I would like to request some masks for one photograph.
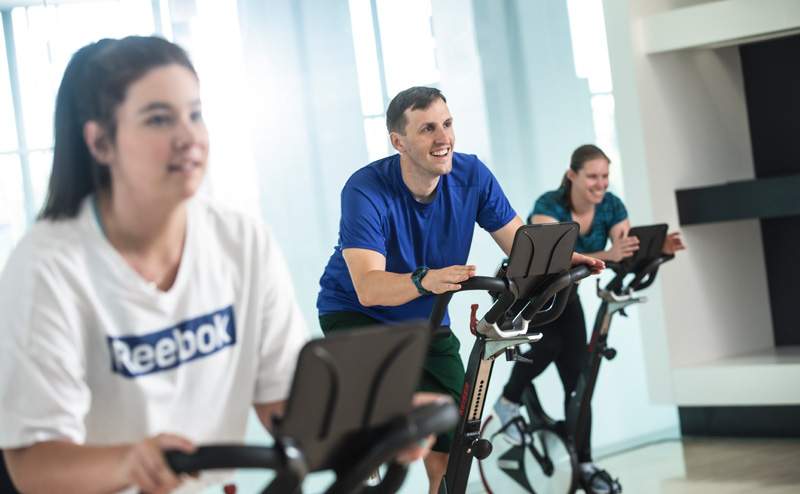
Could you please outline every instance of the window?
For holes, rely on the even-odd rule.
[[[386,0],[349,0],[350,8],[365,132],[370,162],[394,152],[388,141],[384,113],[389,101],[399,92],[411,86],[437,86],[440,79],[435,56],[435,40],[431,26],[431,0],[408,0],[401,2]]]
[[[51,1],[45,5],[23,6],[2,10],[2,43],[0,57],[0,270],[16,243],[35,219],[44,201],[52,161],[53,127],[53,112],[55,97],[63,71],[71,56],[81,46],[105,37],[117,37],[134,34],[148,35],[155,31],[155,19],[160,18],[161,12],[153,12],[154,3],[150,0],[120,0],[59,3]]]
[[[619,155],[615,123],[615,108],[608,51],[602,0],[567,0],[573,46],[575,68],[577,77],[588,79],[590,93],[596,143],[609,157],[614,162],[619,162]],[[611,167],[609,173],[613,175],[612,182],[616,191],[624,190],[622,176],[619,172],[621,167]]]

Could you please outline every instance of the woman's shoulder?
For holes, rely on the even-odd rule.
[[[190,206],[190,217],[200,221],[202,226],[213,229],[214,233],[226,237],[241,238],[241,235],[251,235],[259,233],[267,229],[263,221],[256,215],[206,197],[197,197],[192,199]]]
[[[42,284],[50,285],[57,290],[64,290],[66,286],[73,286],[76,280],[84,280],[81,274],[97,263],[94,249],[102,239],[99,232],[93,232],[82,224],[81,217],[67,219],[51,220],[40,220],[20,239],[0,272],[0,307],[8,308],[12,306],[17,310],[24,306]],[[66,290],[62,297],[67,298],[76,295],[70,290]]]
[[[29,261],[34,264],[51,262],[61,258],[68,258],[79,252],[85,251],[87,246],[100,239],[99,232],[92,231],[81,211],[76,217],[61,219],[44,219],[37,221],[19,241],[9,259],[9,264],[13,260],[19,262]]]
[[[621,199],[610,191],[607,191],[604,196],[602,203],[614,206],[623,205],[623,203]]]
[[[539,196],[535,202],[534,209],[560,210],[566,211],[563,202],[563,189],[557,189],[546,192]]]
[[[203,245],[213,242],[232,256],[243,256],[247,253],[262,253],[274,243],[274,235],[271,229],[259,216],[216,201],[207,197],[194,197],[190,204],[190,226],[194,231],[193,238]]]

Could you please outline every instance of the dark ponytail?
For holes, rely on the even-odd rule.
[[[105,131],[113,144],[116,134],[115,110],[124,101],[128,87],[153,68],[174,63],[181,65],[196,73],[184,50],[163,38],[130,36],[122,39],[104,39],[81,48],[72,57],[66,68],[57,94],[55,107],[53,164],[45,203],[39,219],[58,219],[75,217],[84,198],[95,191],[109,188],[111,184],[107,166],[95,162],[83,137],[83,128],[88,121],[96,121]]]
[[[604,152],[597,146],[591,144],[587,144],[579,147],[574,151],[571,158],[570,169],[577,174],[583,167],[585,162],[599,158],[605,158],[610,164],[610,160]],[[572,181],[568,177],[568,173],[565,173],[560,186],[562,200],[565,208],[570,211],[574,208],[571,198]]]

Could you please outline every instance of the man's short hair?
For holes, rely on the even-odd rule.
[[[415,86],[400,92],[393,98],[388,107],[386,113],[386,124],[389,133],[396,132],[405,136],[405,128],[408,122],[404,112],[410,107],[411,111],[419,109],[425,110],[439,98],[446,103],[446,99],[439,89],[429,87]]]

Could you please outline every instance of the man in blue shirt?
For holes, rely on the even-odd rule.
[[[321,279],[317,305],[324,333],[367,325],[429,318],[435,294],[461,289],[460,283],[475,275],[477,267],[466,264],[476,222],[491,235],[507,256],[510,252],[515,232],[524,223],[512,208],[494,176],[476,156],[454,153],[453,121],[443,95],[437,88],[413,87],[398,94],[389,105],[386,116],[390,140],[398,154],[374,162],[355,172],[342,190],[339,241]],[[448,339],[432,340],[419,389],[451,395],[458,401],[464,376],[457,337],[452,334]],[[439,438],[425,461],[432,493],[437,492],[440,481],[445,472],[452,440],[452,432]],[[598,273],[603,263],[577,254],[572,263],[589,263]],[[450,325],[447,314],[442,325]]]

